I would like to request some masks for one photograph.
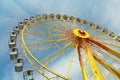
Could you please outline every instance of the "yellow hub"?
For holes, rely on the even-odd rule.
[[[74,29],[73,31],[74,35],[75,35],[80,38],[89,38],[90,36],[91,35],[87,32],[79,29]]]

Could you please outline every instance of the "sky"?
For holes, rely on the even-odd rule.
[[[9,40],[10,32],[12,31],[13,27],[17,25],[18,23],[18,22],[22,21],[26,18],[28,18],[31,16],[54,13],[55,14],[62,14],[71,15],[77,17],[79,17],[83,19],[87,19],[88,21],[93,22],[102,26],[108,29],[116,34],[120,36],[120,0],[0,0],[0,37],[0,80],[23,80],[21,76],[22,74],[23,73],[18,73],[20,74],[14,72],[13,64],[9,57],[8,38]]]

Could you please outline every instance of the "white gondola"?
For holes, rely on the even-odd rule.
[[[115,37],[115,33],[112,32],[108,35],[113,38]]]
[[[68,16],[67,15],[63,15],[63,19],[66,20],[68,19]]]
[[[30,18],[31,23],[34,23],[34,19],[35,19],[32,15]]]
[[[10,38],[14,40],[17,38],[17,35],[15,31],[13,31],[12,33],[11,31]]]
[[[116,40],[119,42],[120,42],[120,36],[117,36]]]
[[[91,27],[95,27],[95,24],[91,22],[90,25]]]
[[[89,22],[87,20],[83,20],[83,24],[87,25],[86,24]]]
[[[47,14],[43,14],[42,18],[43,16],[43,19],[47,20],[48,16],[47,18]]]
[[[15,60],[18,56],[18,52],[17,48],[11,48],[10,51],[10,58],[11,60]]]
[[[101,30],[102,28],[99,24],[98,26],[97,24],[96,29]]]
[[[57,19],[61,19],[61,15],[59,14],[57,14],[56,17]]]
[[[80,20],[82,19],[78,18],[75,20],[79,23],[82,21]]]
[[[39,21],[41,18],[40,14],[39,16],[38,14],[36,17],[36,21],[37,19]]]
[[[17,33],[15,34],[19,34],[20,30],[18,26],[15,26],[14,31]]]
[[[23,59],[18,58],[16,60],[15,58],[15,63],[14,64],[16,73],[17,72],[21,72],[23,69],[23,63],[24,65]]]
[[[16,47],[16,40],[11,38],[8,43],[9,44],[9,48],[13,48]]]
[[[75,18],[74,18],[72,15],[69,19],[73,22]]]
[[[24,72],[23,75],[24,80],[34,80],[33,75],[33,70],[28,70]]]
[[[24,24],[27,24],[29,21],[29,19],[24,19]]]
[[[23,29],[24,25],[24,23],[22,22],[20,22],[18,23],[19,29]]]
[[[50,19],[54,19],[54,14],[50,14],[49,17]]]
[[[107,34],[109,31],[105,28],[104,30],[103,28],[103,33]]]

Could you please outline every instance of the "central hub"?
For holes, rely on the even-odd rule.
[[[78,33],[82,35],[83,35],[87,34],[82,30],[78,30]]]
[[[89,33],[83,30],[79,29],[74,29],[73,32],[74,35],[80,38],[89,38],[90,37]]]

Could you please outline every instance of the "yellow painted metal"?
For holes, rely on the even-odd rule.
[[[98,52],[104,56],[104,58],[108,59],[106,58],[108,58],[114,63],[118,62],[116,63],[120,64],[120,60],[117,59],[113,57],[106,52],[102,51],[99,47],[100,46],[94,46],[94,50]],[[92,47],[92,49],[93,49],[93,48]],[[94,53],[95,53],[95,52],[94,51]]]
[[[48,48],[43,48],[31,50],[32,53],[38,52],[44,50],[50,49],[50,47]]]
[[[78,54],[79,62],[82,73],[83,80],[89,80],[85,69],[82,56],[80,51],[80,47],[77,43],[76,48],[78,52]]]
[[[73,32],[75,35],[81,38],[89,38],[90,36],[88,32],[84,31],[85,33],[85,35],[83,35],[78,32],[80,29],[74,29]]]
[[[48,61],[48,62],[44,64],[46,65],[50,62],[51,62],[61,55],[62,55],[66,47],[67,49],[68,45],[66,46],[67,45],[64,46],[58,50],[49,55],[41,60],[40,62],[44,63],[44,62]],[[54,57],[53,58],[53,56],[54,56]],[[50,59],[51,58],[53,59]]]
[[[58,53],[72,43],[67,43],[69,44],[65,44],[63,47],[49,55],[41,60],[41,62],[44,62],[50,58]]]
[[[94,39],[99,41],[101,43],[106,45],[111,46],[118,48],[120,48],[119,42],[114,39],[113,39],[109,37],[99,37],[95,38],[94,36]],[[101,34],[101,35],[105,35],[103,34],[105,33]],[[104,41],[104,42],[103,43],[103,41]]]
[[[62,25],[65,30],[69,27],[67,26],[71,26],[67,24],[65,25],[60,22],[65,20],[58,21],[60,20],[57,20],[57,21],[61,27]]]
[[[89,34],[95,30],[97,28],[94,27],[92,27],[88,30],[87,31]],[[91,35],[92,35],[92,34],[91,33]]]
[[[102,48],[110,53],[115,56],[119,58],[120,58],[120,52],[118,52],[108,47],[103,44],[102,44],[99,42],[95,40],[89,38],[88,40]]]
[[[38,67],[36,67],[32,61],[31,61],[27,55],[26,51],[24,50],[23,49],[24,55],[28,61],[32,66],[35,70],[36,70],[46,78],[49,80],[52,80],[50,77],[43,72],[42,73],[42,69],[41,71]]]
[[[120,58],[120,52],[118,52],[110,48],[107,50],[107,51],[111,53],[115,56],[119,58]]]
[[[49,60],[48,58],[49,61],[44,64],[46,65],[50,63],[56,59],[64,53],[64,51],[61,52],[61,53],[55,56],[51,59]]]
[[[100,43],[110,46],[112,46],[116,48],[120,48],[120,46],[110,43],[104,42],[100,42]]]
[[[56,29],[52,30],[57,33],[65,33],[65,31],[61,28]]]
[[[88,47],[87,42],[86,44],[85,40],[83,40],[84,48],[85,46],[84,50],[86,51],[88,59],[89,59],[90,65],[95,78],[95,80],[103,80],[103,76],[101,74],[101,72],[100,72],[98,67],[93,57],[91,52]],[[59,77],[63,78],[63,79],[67,80],[69,79],[59,74],[48,68],[34,57],[31,52],[27,47],[26,42],[25,44],[24,37],[25,33],[24,33],[26,29],[28,24],[27,23],[24,27],[23,31],[22,32],[22,43],[25,49],[33,59],[35,62],[36,62],[45,69],[54,74],[58,76]],[[73,32],[75,35],[81,38],[88,38],[91,36],[88,34],[89,33],[85,31],[86,35],[87,36],[83,35],[85,36],[79,34],[78,31],[78,29],[74,29]],[[103,60],[103,62],[101,64],[105,66],[106,67],[115,74],[117,74],[118,77],[118,73],[115,69],[111,68],[111,66],[106,64]],[[115,51],[109,48],[108,50],[107,48],[107,51],[117,56],[119,56],[119,59],[120,57],[120,53]],[[81,66],[82,72],[84,75],[84,80],[88,80],[87,77],[86,72],[84,68],[84,65]],[[51,79],[47,76],[46,78],[50,80],[53,80]],[[75,23],[74,25],[73,23],[74,27],[76,27]],[[66,28],[67,28],[67,26],[63,26]],[[28,58],[29,60],[27,61],[32,61]],[[39,69],[35,69],[38,71],[39,71]],[[27,22],[30,23],[30,22],[31,21]],[[56,35],[57,36],[60,34]],[[32,26],[34,26],[33,24]],[[119,55],[117,54],[119,53]]]
[[[28,32],[25,34],[30,34],[41,35],[48,36],[46,35],[49,35],[44,32],[32,31],[34,32]]]
[[[82,42],[84,46],[84,49],[87,54],[88,60],[90,64],[91,69],[93,73],[95,80],[104,80],[104,79],[101,72],[100,71],[100,70],[97,64],[96,63],[94,58],[91,53],[85,40],[86,39],[82,39]]]
[[[66,77],[70,77],[68,76],[69,74],[72,66],[73,60],[74,62],[75,52],[75,48],[74,51],[72,55],[72,60],[71,60],[69,65],[68,68],[66,75]]]
[[[59,23],[60,26],[54,24],[54,25],[53,24],[49,22],[50,26],[59,27],[62,28],[64,30],[64,29],[67,29],[67,27],[64,25],[59,20],[53,20],[56,21],[57,23]],[[47,22],[48,23],[48,22]],[[63,27],[63,28],[62,27]]]
[[[69,80],[67,78],[61,75],[50,69],[43,64],[36,58],[35,58],[31,52],[28,48],[26,44],[24,38],[24,34],[25,36],[24,32],[28,24],[28,22],[24,27],[22,31],[22,38],[21,38],[23,46],[27,52],[33,59],[35,62],[36,62],[45,69],[50,72],[54,74],[59,77],[64,78],[62,79]]]
[[[47,30],[51,29],[44,26],[35,26],[41,29]]]
[[[75,20],[76,19],[72,20],[72,24],[74,29],[78,28],[77,24],[76,24]],[[65,22],[67,22],[65,19],[61,19]],[[67,24],[67,26],[71,26],[69,25]]]
[[[48,41],[40,42],[29,44],[26,45],[28,46],[31,47],[29,46],[41,45],[47,44],[55,42],[59,42],[66,41],[68,39],[66,38],[63,39],[53,40]]]
[[[84,65],[81,66],[81,67],[83,78],[83,80],[89,80],[87,76],[87,74],[85,70]]]
[[[57,34],[59,33],[55,34],[48,34],[44,32],[32,31],[34,32],[28,32],[24,34],[31,35],[31,34],[34,35],[46,36],[51,37],[49,36],[56,37],[63,37],[67,36],[62,34],[64,33],[60,34],[61,33]]]
[[[103,60],[94,55],[95,60],[101,64],[102,65],[108,70],[120,79],[120,71],[116,69],[108,64]]]

